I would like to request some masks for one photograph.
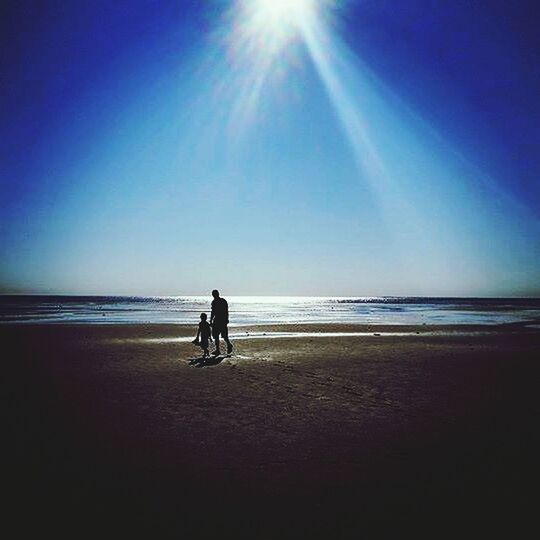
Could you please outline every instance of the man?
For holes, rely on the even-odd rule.
[[[228,326],[229,321],[228,312],[228,304],[226,300],[220,297],[218,290],[213,290],[212,295],[214,299],[211,305],[211,314],[210,323],[212,327],[212,334],[215,341],[216,347],[215,351],[212,354],[216,356],[220,355],[220,346],[219,337],[221,334],[227,345],[227,354],[231,354],[233,347],[228,337]]]

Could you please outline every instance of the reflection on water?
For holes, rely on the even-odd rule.
[[[496,324],[529,321],[540,322],[540,299],[515,299],[428,298],[396,297],[335,298],[324,297],[229,297],[231,325],[299,323],[419,324],[439,325],[454,324]],[[197,324],[201,311],[209,312],[211,298],[191,296],[173,297],[86,297],[64,296],[7,296],[0,296],[0,322],[7,323],[78,323],[82,324],[99,323],[107,324],[158,323]]]

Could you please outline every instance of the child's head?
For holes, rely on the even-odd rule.
[[[201,313],[200,318],[202,321],[206,321],[207,319],[207,314],[205,313]]]

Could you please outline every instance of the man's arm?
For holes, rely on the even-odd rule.
[[[212,301],[211,306],[211,310],[210,325],[212,325],[215,315],[215,311],[214,307],[215,301]]]
[[[228,303],[225,299],[224,302],[225,321],[227,322],[228,325],[229,321],[229,318]]]

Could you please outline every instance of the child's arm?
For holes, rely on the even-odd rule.
[[[199,325],[197,332],[196,338],[191,342],[193,343],[198,343],[199,341],[201,330]]]

